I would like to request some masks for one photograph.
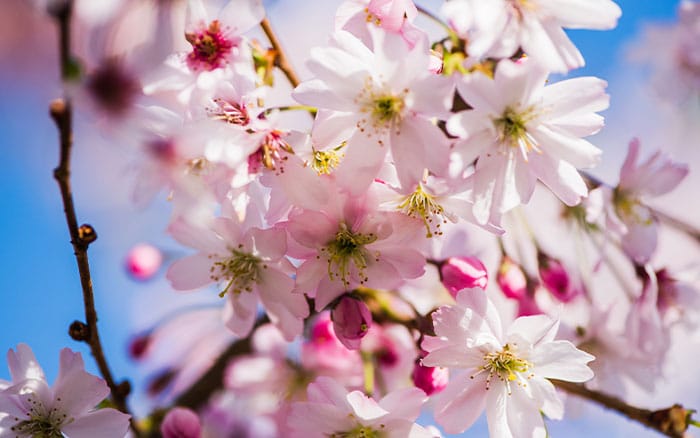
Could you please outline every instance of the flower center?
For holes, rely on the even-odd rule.
[[[187,64],[193,70],[200,70],[202,69],[210,71],[226,65],[226,58],[231,52],[234,46],[234,42],[227,38],[220,26],[218,20],[215,20],[210,23],[209,27],[199,31],[185,34],[185,38],[192,46],[192,50],[187,57]]]
[[[519,111],[512,107],[507,107],[501,116],[492,121],[498,133],[498,139],[500,143],[511,147],[520,149],[524,160],[527,161],[527,155],[534,150],[539,153],[541,152],[536,141],[528,131],[526,125],[537,117],[537,111],[533,105],[523,111]]]
[[[366,22],[375,24],[377,26],[381,26],[381,19],[377,16],[376,16],[371,12],[370,12],[369,8],[365,8],[364,11],[366,15]]]
[[[331,174],[334,169],[339,165],[341,160],[345,155],[339,151],[345,146],[345,141],[341,145],[333,149],[322,151],[313,149],[313,157],[311,163],[311,168],[316,171],[318,175],[326,175]]]
[[[328,261],[328,273],[331,280],[340,279],[348,287],[350,283],[349,278],[352,264],[358,272],[360,279],[360,284],[364,284],[368,279],[363,272],[368,267],[368,258],[372,256],[369,251],[364,246],[377,240],[375,233],[364,234],[351,232],[345,223],[341,223],[334,239],[327,243],[325,247],[321,248],[321,251],[327,253]],[[376,253],[374,259],[378,261],[379,253]]]
[[[349,431],[343,432],[336,432],[331,434],[328,438],[381,438],[385,436],[384,432],[375,430],[368,426],[359,425]],[[379,426],[383,428],[385,427],[383,424]]]
[[[227,123],[240,126],[247,126],[250,122],[250,118],[245,104],[241,104],[234,102],[230,102],[220,98],[213,99],[215,107],[206,109],[210,116],[210,117],[216,120],[221,120]]]
[[[284,152],[294,155],[294,149],[283,139],[287,134],[278,130],[272,130],[266,134],[260,143],[259,149],[249,156],[249,173],[257,173],[262,165],[269,170],[279,170],[280,174],[284,172],[283,163],[289,158],[281,153]]]
[[[252,285],[260,281],[261,269],[266,269],[267,265],[263,264],[260,258],[252,254],[242,251],[243,245],[239,245],[237,249],[232,249],[230,258],[214,262],[210,270],[210,278],[215,281],[227,280],[226,288],[218,294],[221,298],[229,292],[240,295],[243,291],[252,292]]]
[[[393,126],[398,130],[397,126],[401,121],[405,107],[405,99],[409,91],[408,89],[404,89],[401,93],[395,94],[381,90],[377,91],[371,78],[368,76],[364,87],[356,99],[356,101],[360,106],[360,112],[364,113],[369,115],[369,119],[363,118],[358,121],[357,126],[361,132],[366,132],[368,128],[372,128],[368,135],[377,134],[384,134]],[[383,141],[379,141],[380,145]]]
[[[642,205],[641,201],[637,197],[631,196],[623,190],[615,188],[613,192],[613,205],[618,216],[624,220],[647,226],[651,225],[653,222],[653,218],[648,209]]]
[[[471,376],[472,380],[477,375],[483,372],[487,372],[486,385],[486,389],[489,390],[491,380],[494,375],[507,386],[508,394],[511,394],[510,382],[518,380],[517,383],[520,387],[527,385],[519,380],[519,374],[528,372],[533,366],[530,362],[517,356],[515,345],[506,344],[501,351],[485,353],[484,358],[484,365],[482,365],[477,373]],[[526,376],[527,380],[535,375],[531,374]]]
[[[405,200],[397,206],[403,213],[409,216],[419,218],[423,221],[427,231],[426,237],[431,238],[434,234],[441,235],[443,234],[440,228],[442,223],[447,223],[446,215],[444,209],[440,204],[436,202],[435,198],[424,190],[421,184],[418,184],[416,190],[405,198]]]
[[[47,412],[45,408],[34,392],[23,395],[27,397],[26,401],[31,405],[27,414],[29,420],[22,421],[10,427],[11,432],[16,435],[20,434],[24,436],[29,436],[37,438],[61,438],[64,436],[61,431],[61,426],[65,423],[70,423],[74,419],[70,419],[56,407]],[[58,398],[56,400],[59,404],[62,400]]]

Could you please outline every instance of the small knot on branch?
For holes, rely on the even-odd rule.
[[[694,411],[683,408],[683,406],[679,404],[675,404],[668,408],[655,411],[650,414],[649,417],[651,423],[657,425],[659,430],[668,436],[681,438],[685,436],[685,432],[689,426],[691,416]]]
[[[61,98],[58,98],[51,101],[49,107],[49,112],[53,120],[58,124],[60,123],[65,115],[67,110],[67,106],[65,100]]]
[[[131,390],[131,385],[129,381],[127,380],[123,380],[116,386],[113,392],[113,397],[124,399],[130,394]]]
[[[69,327],[68,333],[70,337],[76,341],[83,342],[87,342],[90,337],[90,331],[89,326],[82,322],[75,320]]]
[[[78,235],[79,243],[84,246],[88,246],[90,243],[94,242],[97,238],[97,234],[95,230],[91,225],[87,224],[82,224],[78,229]]]

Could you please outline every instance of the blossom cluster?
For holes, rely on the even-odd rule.
[[[133,159],[135,203],[166,196],[173,208],[166,232],[189,253],[169,264],[165,276],[174,290],[219,294],[220,308],[184,312],[134,340],[130,354],[139,361],[157,360],[163,345],[178,343],[150,391],[168,404],[196,380],[233,339],[248,339],[249,350],[229,360],[220,392],[211,396],[199,412],[172,408],[159,427],[164,436],[440,437],[437,426],[416,424],[422,409],[429,405],[436,423],[448,434],[465,432],[485,410],[491,437],[546,437],[544,419],[563,419],[565,406],[552,380],[580,383],[625,397],[633,386],[650,390],[662,377],[672,329],[697,326],[698,286],[655,259],[661,217],[648,200],[676,189],[689,169],[659,152],[641,161],[641,142],[632,139],[617,185],[608,185],[586,172],[600,163],[601,151],[590,137],[602,130],[609,101],[604,80],[593,77],[553,79],[585,64],[583,57],[563,29],[614,29],[622,11],[612,0],[448,0],[441,3],[439,18],[408,0],[346,0],[338,7],[333,32],[309,53],[306,76],[299,84],[276,40],[271,49],[251,35],[260,24],[270,34],[262,0],[147,2],[152,12],[137,11],[136,1],[106,2],[103,10],[86,14],[86,0],[76,2],[77,24],[92,36],[90,48],[81,53],[85,68],[70,84],[77,111],[85,110],[106,137]],[[32,354],[20,345],[21,360],[12,355],[13,384],[0,392],[0,426],[29,435],[46,426],[43,436],[84,436],[71,430],[99,414],[120,437],[123,418],[106,409],[84,414],[107,394],[75,381],[70,393],[95,393],[76,408],[61,404],[63,376],[51,393],[42,376],[27,375]],[[129,270],[141,280],[156,274],[162,258],[154,247],[140,247],[129,255]],[[698,4],[683,3],[684,17],[698,30]],[[61,366],[82,368],[82,360],[64,349]],[[147,35],[124,36],[123,29],[136,21]],[[442,22],[438,29],[421,26],[420,13]]]

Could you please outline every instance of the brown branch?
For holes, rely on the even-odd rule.
[[[279,40],[273,30],[268,19],[264,18],[261,23],[261,26],[276,53],[275,64],[285,75],[294,88],[300,84],[300,81],[297,75],[287,57],[283,49]]]
[[[244,355],[252,352],[252,345],[251,341],[254,331],[260,326],[270,322],[268,316],[263,316],[256,321],[254,328],[248,337],[233,342],[216,360],[212,365],[209,370],[205,373],[184,392],[178,396],[172,405],[186,407],[196,410],[208,401],[212,393],[222,387],[225,370],[230,360],[235,357]]]
[[[135,427],[134,418],[127,408],[126,398],[130,390],[129,381],[123,381],[117,385],[109,367],[101,343],[98,330],[92,283],[87,252],[89,245],[98,238],[95,230],[88,224],[78,225],[72,193],[70,176],[71,172],[70,162],[73,139],[72,126],[72,106],[70,100],[56,99],[50,103],[50,114],[57,127],[59,133],[60,151],[59,165],[54,169],[54,178],[57,182],[61,193],[66,221],[78,268],[83,297],[85,316],[85,323],[76,321],[69,327],[69,333],[73,339],[86,342],[89,346],[101,374],[111,391],[111,398],[116,408],[125,413],[131,415],[131,426],[135,435],[140,436]],[[59,26],[60,37],[59,44],[62,77],[66,78],[71,69],[70,40],[70,23],[72,11],[72,2],[68,1],[62,9],[53,12]]]
[[[557,380],[551,380],[555,386],[567,392],[594,402],[604,407],[615,411],[630,419],[638,422],[649,428],[653,429],[666,436],[676,438],[682,438],[690,423],[690,415],[693,411],[685,409],[679,403],[667,408],[653,411],[636,407],[629,405],[620,399],[609,395],[588,389],[582,384],[575,383]]]

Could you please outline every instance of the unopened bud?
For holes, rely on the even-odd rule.
[[[488,282],[488,273],[485,267],[481,261],[474,257],[450,257],[440,265],[441,280],[443,284],[454,297],[456,297],[457,292],[466,288],[473,288],[478,287],[482,289],[486,289]]]
[[[520,299],[527,294],[527,279],[521,267],[514,262],[509,256],[504,256],[499,267],[497,277],[497,283],[506,297],[514,299]]]
[[[137,244],[128,253],[125,260],[125,267],[129,275],[134,279],[144,281],[150,279],[160,269],[163,259],[161,252],[158,248],[148,244]]]
[[[139,360],[143,358],[146,354],[151,342],[151,338],[150,334],[146,333],[146,334],[139,335],[131,339],[128,346],[128,351],[129,355],[132,359]]]
[[[571,283],[570,278],[565,268],[559,260],[540,254],[539,258],[539,274],[542,281],[542,285],[551,293],[553,297],[562,302],[567,302],[574,298],[579,293],[578,289],[574,288]]]
[[[449,378],[449,371],[447,368],[439,367],[430,367],[424,366],[418,361],[415,365],[412,375],[412,378],[415,386],[423,390],[429,396],[435,393],[442,391],[447,385]]]
[[[333,327],[336,335],[339,340],[346,348],[354,350],[359,349],[361,339],[367,334],[372,322],[372,315],[366,304],[360,300],[345,294],[331,312],[331,318],[333,322]]]
[[[160,430],[163,438],[199,438],[201,435],[201,426],[199,418],[195,412],[187,408],[175,407],[169,411],[162,422]]]

